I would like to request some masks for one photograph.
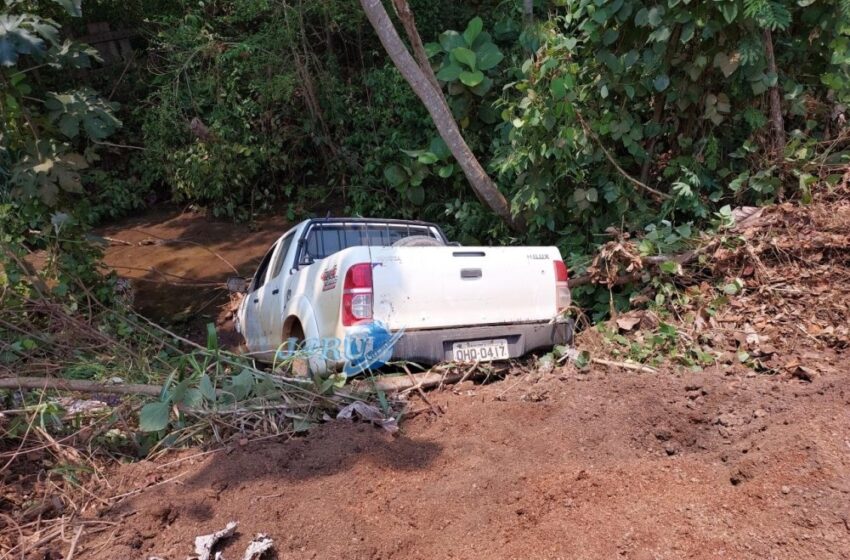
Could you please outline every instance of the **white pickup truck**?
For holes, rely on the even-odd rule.
[[[366,325],[380,325],[392,334],[392,359],[428,364],[446,361],[485,361],[513,358],[538,349],[571,342],[573,324],[561,313],[571,303],[566,267],[556,247],[465,247],[449,243],[440,227],[427,222],[354,218],[307,219],[288,231],[268,250],[249,285],[236,317],[237,330],[243,335],[249,353],[261,361],[273,362],[291,342],[312,341],[309,363],[312,373],[324,374],[344,367],[347,357],[338,351],[343,340]]]

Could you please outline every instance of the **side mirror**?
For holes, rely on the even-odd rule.
[[[250,280],[243,277],[229,277],[227,281],[227,288],[229,292],[236,293],[247,293],[249,288]]]

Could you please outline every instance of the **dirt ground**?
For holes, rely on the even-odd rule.
[[[150,461],[114,467],[102,496],[128,495],[115,505],[90,514],[73,559],[151,558],[182,559],[192,554],[194,537],[221,529],[230,521],[239,521],[238,533],[222,547],[226,559],[238,558],[256,532],[274,538],[276,559],[372,558],[639,559],[722,558],[850,559],[850,378],[847,374],[847,257],[850,202],[844,199],[809,211],[781,207],[771,212],[741,250],[718,249],[714,260],[753,287],[714,317],[694,308],[693,340],[708,340],[728,357],[698,374],[665,366],[656,375],[594,365],[581,372],[570,364],[545,374],[523,363],[502,381],[443,389],[428,396],[438,413],[419,400],[412,409],[425,411],[403,421],[395,436],[365,423],[327,422],[306,436],[284,441],[269,439],[222,450],[184,450]],[[211,226],[200,216],[171,211],[122,224],[101,233],[120,240],[108,250],[107,262],[135,280],[137,305],[150,315],[194,324],[217,319],[222,337],[230,337],[220,284],[231,272],[229,264],[248,274],[286,224],[271,222],[254,231],[225,224]],[[759,366],[750,369],[737,362],[736,353],[747,348]],[[50,559],[65,558],[69,539],[51,545]],[[591,347],[599,341],[579,337],[577,346]],[[186,285],[162,284],[163,272],[172,280]]]
[[[191,553],[194,536],[220,529],[231,519],[240,523],[237,535],[224,547],[225,558],[238,557],[255,532],[266,533],[276,541],[277,558],[571,558],[742,558],[835,559],[850,557],[850,384],[840,357],[833,357],[834,369],[822,372],[814,382],[749,374],[639,374],[595,369],[586,374],[567,368],[548,374],[519,374],[489,385],[471,384],[430,395],[445,414],[423,413],[405,423],[396,437],[366,424],[330,422],[303,439],[260,442],[174,463],[174,458],[123,466],[113,475],[113,493],[149,487],[100,515],[120,525],[82,540],[79,558],[184,558]]]

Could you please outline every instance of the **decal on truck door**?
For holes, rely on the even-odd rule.
[[[323,284],[323,291],[328,291],[333,289],[336,287],[338,278],[337,273],[337,265],[334,266],[322,272],[321,277]]]

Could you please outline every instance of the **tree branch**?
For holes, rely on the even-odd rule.
[[[478,161],[465,141],[440,91],[435,90],[422,68],[417,64],[405,46],[380,0],[360,0],[361,5],[386,51],[397,68],[427,109],[440,135],[446,143],[465,175],[477,197],[511,228],[521,232],[525,231],[525,224],[521,217],[514,217],[505,196],[501,193]]]
[[[92,393],[102,393],[132,395],[141,395],[159,397],[163,388],[158,385],[136,384],[111,384],[88,380],[79,380],[39,377],[14,377],[0,379],[0,389],[45,389]]]
[[[668,200],[672,198],[669,194],[657,190],[652,188],[629,174],[621,167],[610,153],[605,147],[601,141],[585,122],[578,110],[575,113],[581,125],[585,131],[598,145],[608,160],[622,176],[640,188],[660,198]]]

